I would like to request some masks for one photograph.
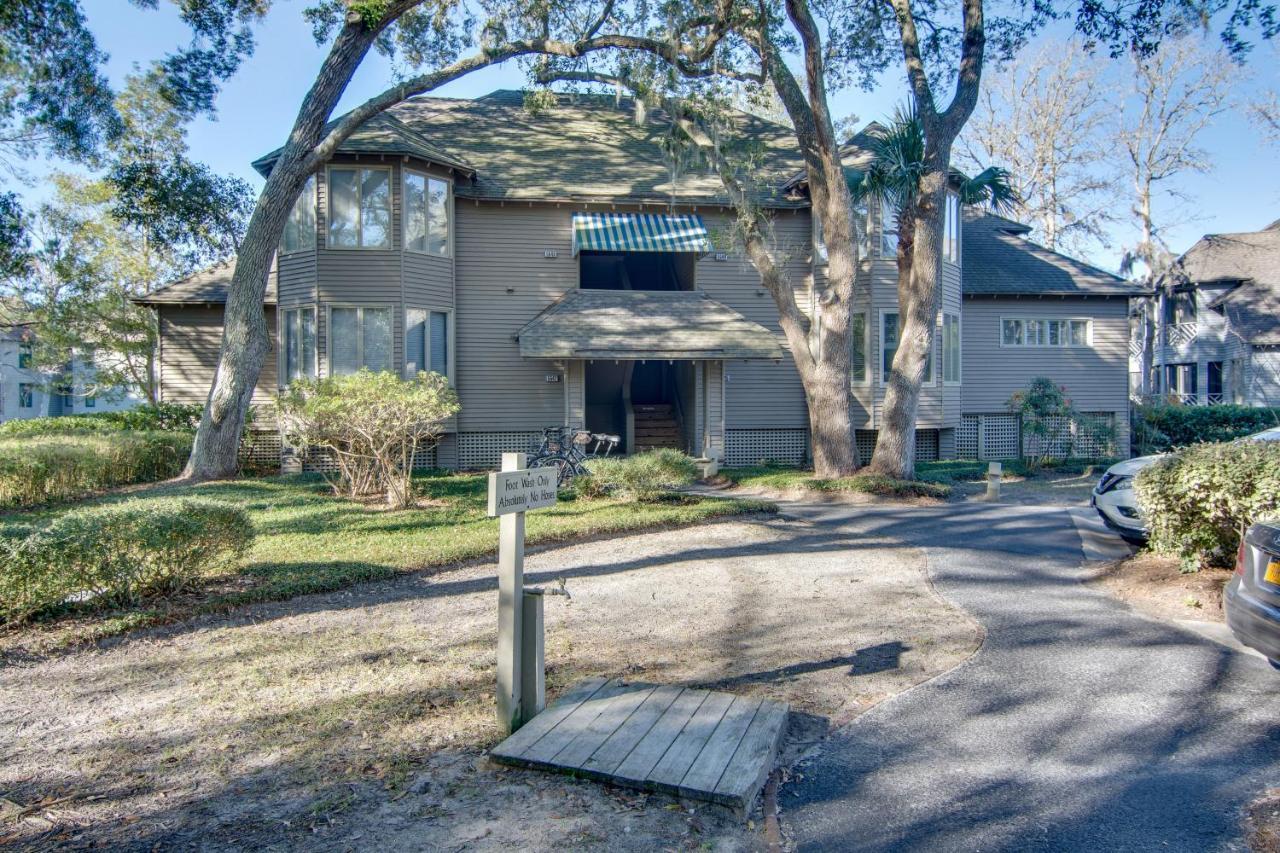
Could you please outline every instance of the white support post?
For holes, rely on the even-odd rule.
[[[519,728],[527,718],[522,707],[523,572],[525,529],[525,511],[502,514],[499,519],[500,525],[498,574],[499,586],[499,619],[497,653],[497,712],[498,722],[505,732],[510,733]],[[516,471],[524,468],[527,455],[523,453],[503,453],[502,458],[502,471]]]

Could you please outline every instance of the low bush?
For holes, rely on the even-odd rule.
[[[1280,425],[1280,408],[1258,408],[1234,405],[1189,406],[1155,403],[1135,407],[1133,415],[1133,446],[1140,455],[1147,455],[1204,442],[1224,442]]]
[[[610,495],[641,501],[654,501],[680,487],[692,484],[698,477],[698,468],[690,457],[674,449],[661,449],[625,457],[595,459],[588,463],[589,474],[574,479],[575,490],[585,497],[598,497]]]
[[[253,528],[245,511],[228,503],[190,498],[174,498],[161,500],[131,501],[70,511],[61,515],[47,527],[19,523],[0,527],[0,623],[15,624],[46,610],[69,604],[90,609],[137,602],[145,597],[178,593],[193,586],[199,579],[232,570],[240,562],[253,538]]]
[[[1159,553],[1179,557],[1188,570],[1208,565],[1231,565],[1243,529],[1253,522],[1280,509],[1280,442],[1244,442],[1194,445],[1141,470],[1134,483],[1139,502],[1150,529],[1150,548]]]
[[[53,435],[0,439],[0,508],[25,508],[46,503],[76,499],[116,486],[155,481],[177,476],[191,451],[192,435],[181,432],[116,432],[109,434]]]
[[[163,403],[140,406],[129,410],[54,417],[10,420],[0,425],[0,437],[11,437],[108,433],[124,431],[170,431],[193,432],[198,425],[203,409],[201,405]]]
[[[858,474],[835,480],[812,480],[812,487],[819,491],[846,492],[856,492],[886,497],[947,499],[953,490],[947,483],[918,480],[903,480],[879,474]]]

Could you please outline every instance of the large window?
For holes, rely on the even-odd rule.
[[[896,258],[898,245],[898,218],[897,211],[893,204],[887,199],[882,199],[880,206],[880,254],[882,258]]]
[[[314,249],[316,241],[316,183],[314,175],[308,178],[289,215],[281,241],[280,253],[283,254]]]
[[[328,345],[330,374],[335,375],[351,374],[363,367],[375,371],[391,371],[393,366],[392,351],[392,309],[388,307],[331,307],[329,316]]]
[[[1175,291],[1167,294],[1164,305],[1165,309],[1165,322],[1172,324],[1193,323],[1196,319],[1196,296],[1194,291]]]
[[[850,346],[851,366],[851,378],[854,383],[862,384],[868,381],[869,344],[868,325],[868,319],[866,313],[854,313],[851,318]]]
[[[411,377],[420,371],[435,372],[452,379],[452,358],[451,319],[449,311],[410,308],[406,312],[405,377]]]
[[[1164,389],[1167,394],[1176,398],[1182,403],[1195,403],[1197,399],[1197,367],[1195,363],[1165,364]]]
[[[881,384],[886,383],[891,372],[894,358],[900,341],[901,329],[900,315],[895,312],[881,312]],[[930,352],[926,359],[922,384],[933,384],[933,368],[932,353]]]
[[[287,309],[283,312],[282,333],[283,366],[281,371],[285,384],[299,378],[316,376],[316,313],[313,307]]]
[[[1001,318],[1001,347],[1086,347],[1091,345],[1092,339],[1091,321],[1086,319],[1041,319]]]
[[[857,247],[859,259],[864,259],[869,257],[871,249],[870,238],[872,223],[866,201],[855,201],[853,208],[853,224],[857,231]],[[814,231],[814,248],[816,259],[819,263],[826,263],[828,259],[828,254],[822,222],[816,211],[813,215]]]
[[[19,383],[18,388],[18,404],[20,408],[28,409],[33,408],[34,390],[34,386],[29,383]]]
[[[404,243],[406,250],[444,256],[449,254],[449,186],[448,182],[410,171],[404,171]]]
[[[960,264],[960,232],[961,222],[959,198],[949,193],[946,195],[943,248],[943,259],[954,264]]]
[[[959,315],[944,314],[943,321],[943,345],[942,350],[943,372],[943,381],[947,384],[957,384],[961,382],[961,332],[960,319]]]
[[[391,171],[385,168],[330,167],[329,172],[329,199],[328,246],[332,248],[373,248],[386,249],[391,247]]]
[[[18,367],[21,369],[28,369],[31,367],[33,355],[33,346],[29,343],[20,343],[18,349]]]

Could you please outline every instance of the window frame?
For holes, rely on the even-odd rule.
[[[963,343],[962,330],[962,314],[952,314],[944,312],[942,318],[943,343],[942,348],[942,380],[944,386],[962,386]],[[948,369],[952,362],[947,349],[947,329],[949,320],[953,320],[955,328],[955,379],[947,379]]]
[[[28,342],[20,342],[18,345],[17,365],[18,369],[25,370],[31,369],[34,354],[33,349],[33,344]]]
[[[394,226],[394,215],[396,186],[394,169],[387,165],[376,165],[332,163],[326,166],[326,192],[325,249],[336,251],[394,251],[396,247],[396,230]],[[364,246],[363,229],[363,216],[359,215],[356,224],[357,246],[335,246],[330,238],[333,221],[333,187],[332,174],[334,170],[381,171],[388,173],[388,241],[386,246]],[[362,210],[363,189],[356,204],[357,212]]]
[[[442,313],[446,315],[446,351],[447,369],[445,375],[450,387],[455,387],[456,359],[455,309],[449,307],[420,305],[406,305],[403,312],[404,344],[402,351],[401,376],[407,379],[412,377],[408,371],[409,355],[407,348],[410,311],[420,311],[425,313],[424,340],[424,355],[429,361],[431,345],[430,314],[435,313]]]
[[[878,224],[877,255],[882,259],[891,259],[896,260],[898,247],[898,236],[896,228],[897,213],[888,199],[881,198],[879,203]],[[892,237],[892,247],[886,250],[886,241]],[[885,225],[892,219],[894,226],[892,231]]]
[[[863,321],[863,356],[864,370],[862,379],[853,378],[852,367],[852,357],[850,363],[850,380],[851,386],[860,387],[866,387],[871,385],[873,372],[872,364],[871,327],[872,312],[868,309],[856,310],[851,311],[850,345],[852,348],[852,318],[861,317]]]
[[[287,388],[291,381],[288,375],[287,331],[288,315],[292,312],[298,312],[300,318],[302,311],[309,310],[313,312],[314,330],[312,345],[312,352],[315,375],[306,378],[320,378],[319,341],[319,311],[316,303],[302,303],[297,305],[285,306],[278,306],[277,311],[278,328],[277,333],[278,358],[277,373],[277,384],[280,389]],[[299,339],[301,339],[301,330],[299,329]],[[306,374],[299,374],[300,379]]]
[[[961,266],[961,210],[959,196],[948,191],[945,196],[944,209],[943,250],[942,255],[942,260],[956,266]]]
[[[1057,350],[1066,349],[1092,349],[1094,345],[1094,337],[1093,318],[1085,317],[1048,317],[1038,316],[1026,317],[1001,315],[998,320],[997,335],[1000,348]],[[1064,323],[1066,331],[1065,343],[1049,344],[1049,323]],[[1020,323],[1022,343],[1005,343],[1005,322],[1015,322]],[[1071,344],[1071,323],[1085,322],[1086,340],[1083,344]],[[1029,322],[1040,323],[1042,343],[1028,343],[1027,326]]]
[[[34,383],[19,382],[18,385],[18,409],[35,409],[35,387]]]
[[[401,170],[401,185],[402,227],[401,240],[404,251],[431,257],[449,258],[453,256],[454,199],[453,194],[454,185],[451,181],[423,170],[404,167]],[[431,233],[430,224],[430,183],[434,181],[444,184],[446,191],[445,201],[446,237],[443,251],[438,253],[425,249],[411,249],[408,237],[409,218],[407,206],[408,193],[406,185],[410,176],[423,177],[426,182],[426,194],[424,198],[427,204],[426,217],[428,238]]]
[[[280,257],[316,250],[318,243],[318,181],[315,173],[311,173],[308,177],[301,192],[291,208],[286,224],[286,231],[282,234],[278,253]],[[285,245],[285,236],[287,235],[289,226],[301,202],[305,196],[307,184],[311,190],[312,222],[309,245],[288,249]]]
[[[357,360],[359,364],[357,370],[367,367],[364,357],[364,322],[363,313],[365,309],[389,310],[391,318],[391,372],[395,372],[396,363],[394,349],[396,334],[395,326],[396,304],[383,302],[361,303],[333,302],[324,304],[326,321],[325,330],[326,355],[325,362],[326,376],[336,376],[333,367],[333,359],[332,332],[333,328],[332,317],[334,309],[356,309],[360,312],[357,319],[357,327],[359,334],[357,345]],[[317,334],[317,340],[321,337]]]
[[[884,357],[885,353],[885,317],[892,315],[900,317],[900,311],[885,309],[880,309],[878,329],[878,365],[880,376],[878,384],[882,387],[886,385],[890,371],[885,369]],[[936,354],[932,351],[936,347],[937,337],[935,333],[933,343],[926,362],[928,373],[921,383],[921,387],[936,387],[938,375]],[[900,341],[901,335],[901,325],[900,323],[898,337]]]

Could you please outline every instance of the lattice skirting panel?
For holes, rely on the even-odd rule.
[[[1106,412],[1081,413],[1081,419],[1074,422],[1065,418],[1049,419],[1047,435],[1041,436],[1028,433],[1024,435],[1024,453],[1029,456],[1045,455],[1060,458],[1097,458],[1113,456],[1116,452],[1115,443],[1116,434],[1114,413]]]
[[[1116,454],[1115,412],[1089,412],[1077,423],[1050,423],[1051,436],[1043,438],[1026,432],[1017,415],[1010,413],[977,414],[963,415],[961,425],[956,432],[957,457],[964,459],[993,460],[1016,459],[1021,454],[1040,455],[1042,442],[1049,442],[1048,456],[1098,459]]]
[[[238,455],[241,468],[253,472],[274,472],[280,468],[282,460],[282,437],[276,430],[247,430],[242,437]]]
[[[725,466],[732,467],[755,465],[764,462],[771,462],[789,465],[802,465],[808,458],[808,430],[804,428],[775,428],[771,429],[725,429]]]
[[[923,462],[937,461],[939,457],[939,429],[918,429],[916,433],[916,462]],[[878,430],[855,430],[855,443],[860,465],[867,465],[873,456]]]
[[[502,452],[521,452],[532,453],[536,448],[541,437],[541,432],[512,431],[508,432],[462,433],[457,434],[458,454],[458,467],[463,470],[496,469],[500,467]]]

